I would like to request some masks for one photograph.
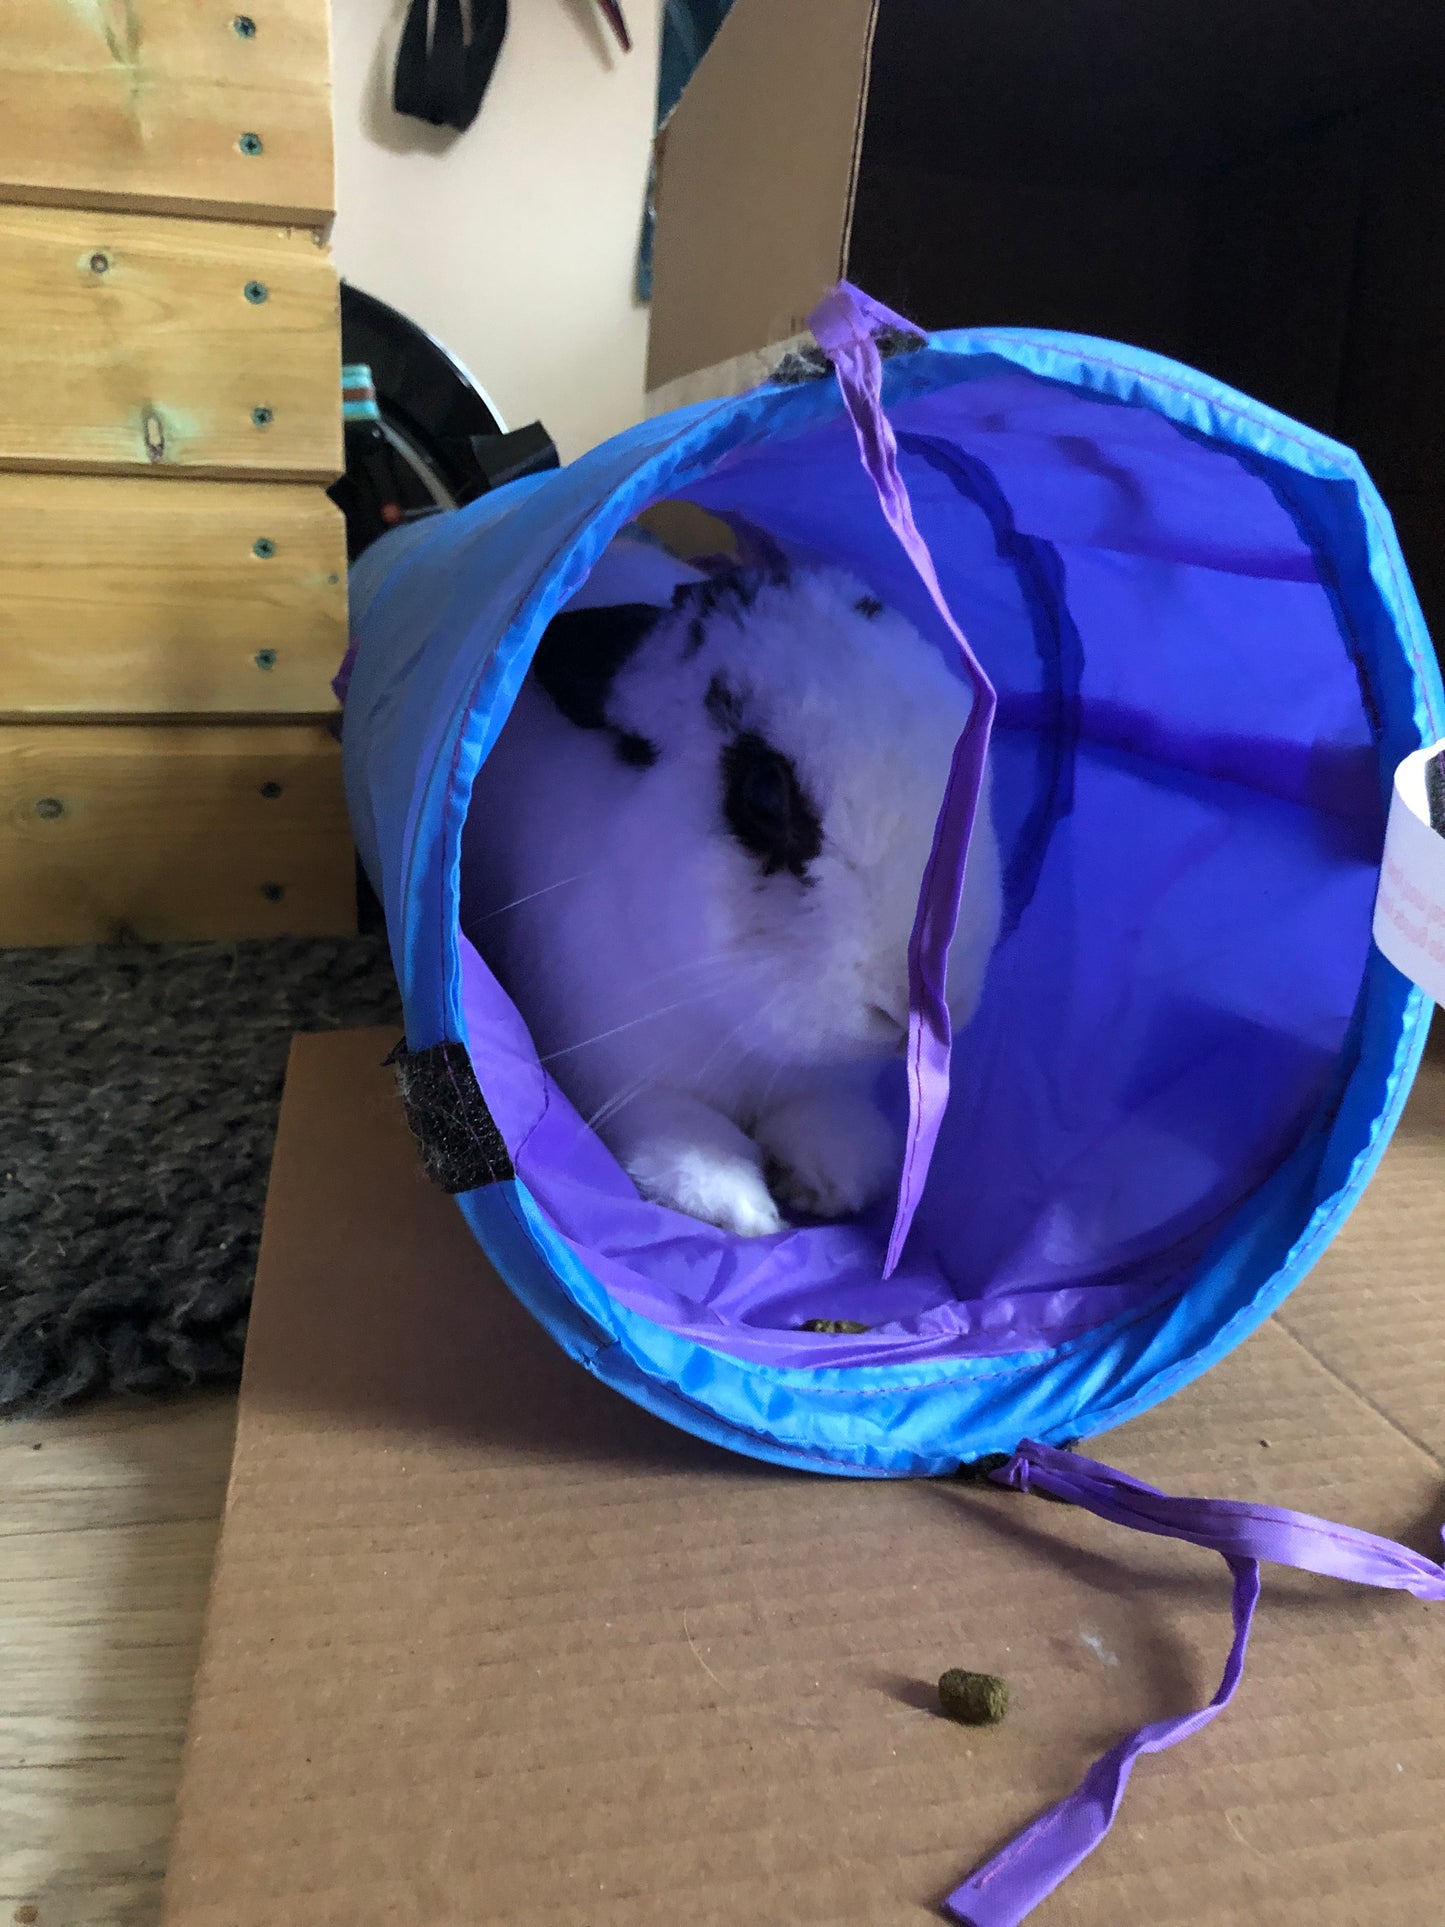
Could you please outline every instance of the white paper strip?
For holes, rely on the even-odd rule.
[[[1445,1005],[1445,837],[1430,826],[1426,768],[1445,751],[1445,743],[1438,743],[1413,753],[1400,764],[1395,776],[1373,926],[1375,941],[1386,957],[1438,1004]]]

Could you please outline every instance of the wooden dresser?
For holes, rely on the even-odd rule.
[[[346,646],[346,558],[343,519],[323,491],[342,468],[338,283],[326,246],[333,199],[328,0],[143,0],[0,0],[0,945],[341,933],[355,927],[354,861],[342,796],[330,681]]]

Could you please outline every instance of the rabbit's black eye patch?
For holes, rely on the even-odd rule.
[[[639,769],[651,768],[658,760],[659,752],[655,744],[636,732],[620,730],[613,732],[613,747],[616,758],[626,766]]]
[[[716,726],[729,733],[737,731],[740,727],[742,718],[742,706],[738,695],[721,676],[715,675],[710,681],[705,698],[705,708],[709,717]]]
[[[822,828],[816,810],[801,785],[793,761],[751,730],[738,735],[723,749],[721,759],[724,813],[730,831],[745,850],[758,861],[765,876],[786,870],[802,880],[808,865],[822,850]]]

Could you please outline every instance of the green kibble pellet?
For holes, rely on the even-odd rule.
[[[999,1723],[1006,1717],[1009,1701],[1009,1690],[1005,1680],[997,1676],[955,1668],[945,1672],[937,1683],[941,1710],[947,1717],[968,1725],[990,1725]]]
[[[799,1329],[805,1332],[815,1333],[849,1335],[864,1334],[873,1328],[865,1324],[848,1320],[813,1319],[804,1322]]]

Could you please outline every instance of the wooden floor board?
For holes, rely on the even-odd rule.
[[[156,1405],[109,1403],[72,1415],[0,1425],[0,1922],[34,1919],[35,1927],[155,1927],[192,1682],[229,1463],[235,1410],[232,1394],[208,1393]]]

